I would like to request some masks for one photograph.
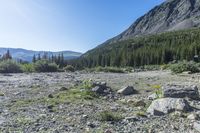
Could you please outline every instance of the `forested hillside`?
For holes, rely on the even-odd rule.
[[[79,68],[87,67],[106,66],[115,66],[120,67],[129,66],[133,66],[133,67],[145,65],[161,64],[165,64],[170,62],[174,60],[193,60],[195,55],[200,55],[200,28],[185,30],[180,31],[170,32],[154,35],[150,35],[131,39],[109,44],[101,45],[93,50],[89,51],[78,59],[72,61],[72,64]]]

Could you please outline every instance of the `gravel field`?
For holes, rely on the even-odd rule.
[[[110,133],[161,133],[194,133],[198,132],[198,127],[194,127],[194,123],[198,123],[198,118],[191,119],[187,116],[193,113],[199,114],[197,113],[200,108],[200,101],[196,100],[186,99],[193,108],[196,108],[191,112],[177,112],[177,111],[161,116],[152,116],[145,112],[146,110],[153,100],[149,100],[148,96],[154,93],[156,88],[155,86],[163,86],[167,84],[195,85],[200,89],[200,84],[199,79],[200,75],[196,74],[188,74],[174,75],[167,71],[149,71],[145,72],[125,73],[120,74],[116,73],[89,73],[85,72],[65,73],[43,73],[21,74],[0,74],[0,132],[5,133],[34,133],[38,132],[43,133]],[[97,82],[107,82],[106,86],[110,88],[111,92],[106,95],[100,95],[94,98],[89,98],[84,95],[69,90],[79,85],[84,81],[88,81],[90,80]],[[137,93],[125,96],[117,93],[118,90],[128,86],[133,86]],[[102,114],[107,112],[114,116],[114,120],[104,120]]]

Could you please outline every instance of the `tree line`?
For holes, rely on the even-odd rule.
[[[81,68],[88,67],[90,68],[100,66],[104,67],[109,66],[123,67],[128,66],[135,67],[147,65],[155,65],[166,64],[170,62],[175,61],[188,60],[186,61],[194,60],[198,61],[200,54],[200,29],[198,28],[196,29],[185,30],[179,31],[169,32],[155,35],[151,35],[143,37],[139,37],[126,40],[110,44],[103,45],[96,48],[88,52],[78,59],[72,60],[69,62],[77,68]]]
[[[48,55],[48,53],[44,53],[41,57],[41,54],[40,54],[35,55],[34,53],[32,60],[33,64],[34,63],[41,60],[46,60],[51,63],[55,63],[61,67],[61,68],[67,65],[67,60],[65,60],[64,55],[63,53],[57,55],[53,55],[52,53],[52,55]]]

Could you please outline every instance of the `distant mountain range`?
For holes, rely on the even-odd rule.
[[[47,51],[38,51],[28,50],[20,48],[0,48],[0,55],[2,55],[6,53],[7,51],[8,50],[9,50],[11,54],[14,59],[18,60],[22,59],[20,60],[31,62],[34,55],[38,56],[36,55],[40,54],[41,56],[45,54],[43,53],[47,53],[49,57],[50,56],[54,55],[58,56],[58,55],[63,53],[63,54],[66,60],[67,59],[73,59],[81,56],[83,54],[79,52],[69,51],[61,51],[57,52]]]

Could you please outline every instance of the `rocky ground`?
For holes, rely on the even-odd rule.
[[[19,132],[30,133],[38,132],[45,133],[111,133],[159,133],[195,133],[200,131],[199,117],[200,101],[197,99],[185,98],[190,106],[191,111],[184,111],[171,110],[170,112],[163,115],[150,115],[147,111],[154,98],[160,100],[161,97],[157,97],[149,98],[149,95],[160,92],[161,87],[167,84],[195,85],[200,88],[200,74],[188,74],[174,75],[167,71],[149,71],[147,72],[140,72],[119,74],[107,73],[89,73],[85,72],[65,73],[45,73],[39,74],[35,73],[31,74],[0,74],[0,132],[11,133]],[[107,92],[93,95],[98,88],[93,89],[92,95],[87,91],[85,89],[81,84],[92,79],[94,83],[99,82],[106,86]],[[118,90],[128,86],[133,87],[135,91],[129,95],[117,94]]]

